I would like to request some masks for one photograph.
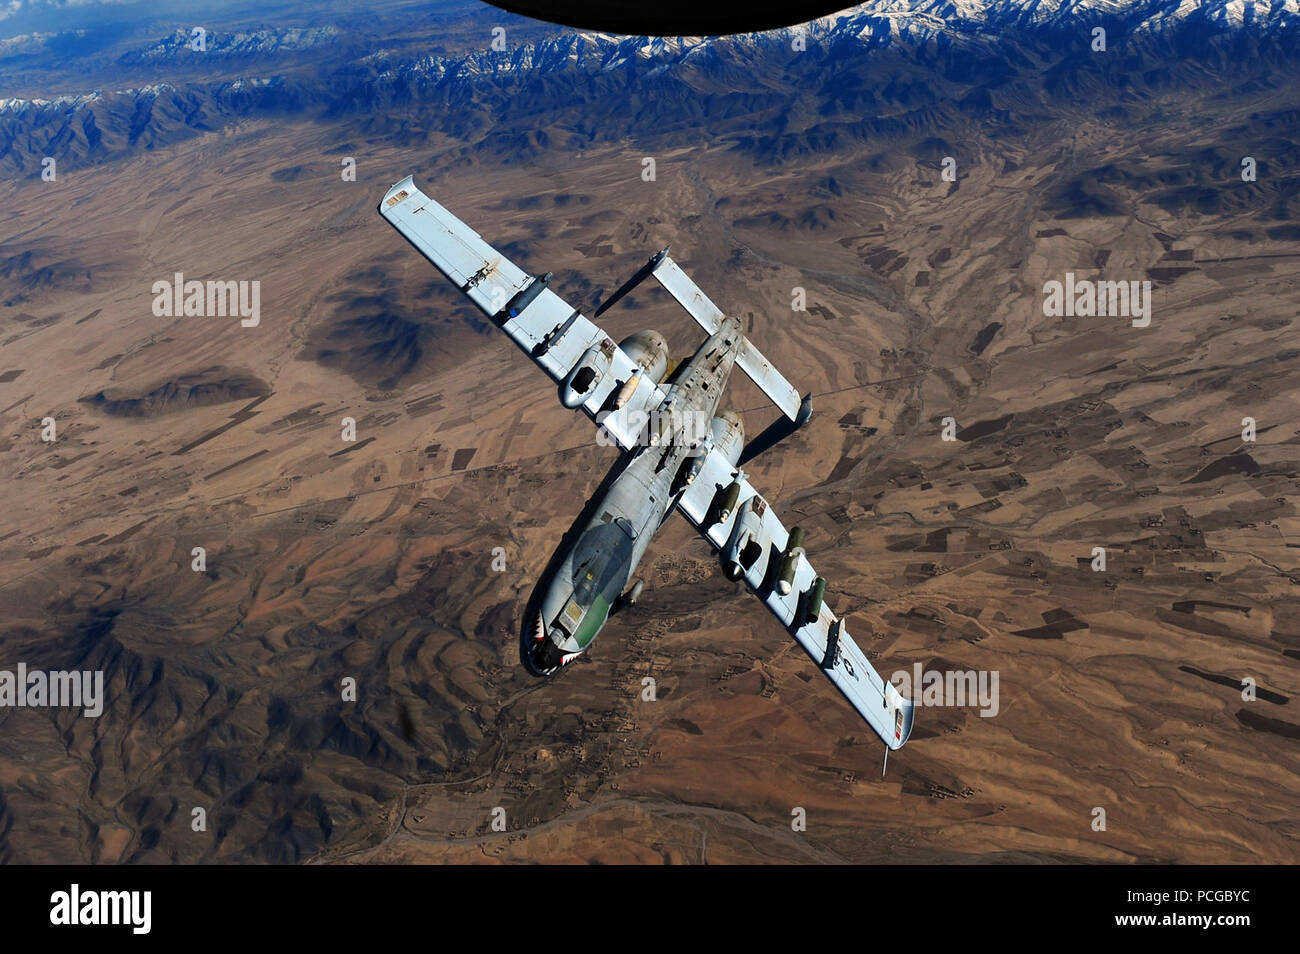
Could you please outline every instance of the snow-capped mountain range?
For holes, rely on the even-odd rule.
[[[514,95],[524,88],[543,107],[587,104],[593,115],[612,116],[612,107],[656,81],[674,81],[655,88],[660,103],[648,105],[641,118],[676,101],[687,115],[707,122],[708,97],[772,95],[797,75],[804,84],[849,71],[870,73],[875,57],[894,55],[935,71],[937,79],[958,70],[966,87],[989,87],[1026,69],[1059,74],[1096,68],[1103,62],[1092,54],[1095,27],[1104,27],[1110,61],[1141,71],[1170,70],[1192,62],[1227,71],[1233,57],[1246,70],[1254,57],[1295,63],[1300,32],[1300,0],[875,0],[801,25],[763,33],[718,37],[633,37],[555,27],[539,39],[493,48],[484,26],[482,44],[441,56],[402,49],[358,53],[344,25],[326,24],[308,29],[260,27],[207,34],[203,54],[194,53],[191,33],[183,29],[117,56],[122,70],[157,77],[153,82],[46,98],[0,97],[0,164],[29,175],[43,154],[91,162],[222,126],[250,113],[389,114],[440,102],[492,104],[497,114],[510,115]],[[492,119],[470,107],[456,117],[443,110],[436,119],[449,130],[483,129]],[[8,47],[28,55],[52,36],[0,40],[0,90]],[[236,74],[187,79],[195,64],[227,64]],[[304,51],[318,57],[305,67]]]

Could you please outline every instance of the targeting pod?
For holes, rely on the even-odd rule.
[[[791,592],[796,569],[800,559],[804,554],[804,532],[801,528],[796,526],[790,532],[786,548],[784,552],[776,587],[777,591],[782,595],[787,595]]]
[[[812,623],[818,620],[822,608],[826,587],[826,580],[818,575],[806,594],[805,609],[805,623]]]
[[[734,481],[721,492],[721,498],[717,510],[717,522],[724,524],[729,520],[738,503],[741,488],[739,481]]]

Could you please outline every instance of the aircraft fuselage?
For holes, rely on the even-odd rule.
[[[661,523],[692,476],[692,465],[714,448],[722,449],[734,463],[743,445],[743,428],[734,412],[718,417],[718,407],[744,339],[738,319],[727,318],[663,387],[667,395],[647,422],[638,446],[620,456],[612,471],[617,474],[579,519],[581,525],[552,559],[553,570],[537,584],[541,595],[537,610],[524,626],[525,658],[536,674],[550,674],[586,651],[617,605]]]

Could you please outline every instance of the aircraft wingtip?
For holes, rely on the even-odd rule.
[[[813,413],[812,398],[812,393],[810,392],[803,396],[794,423],[795,427],[801,427],[809,420]]]
[[[400,201],[415,190],[413,175],[407,175],[406,177],[390,186],[379,206],[381,212]]]

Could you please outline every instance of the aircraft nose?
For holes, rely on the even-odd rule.
[[[528,660],[536,675],[549,675],[564,664],[563,651],[555,643],[543,633],[542,637],[531,641],[528,653]]]

